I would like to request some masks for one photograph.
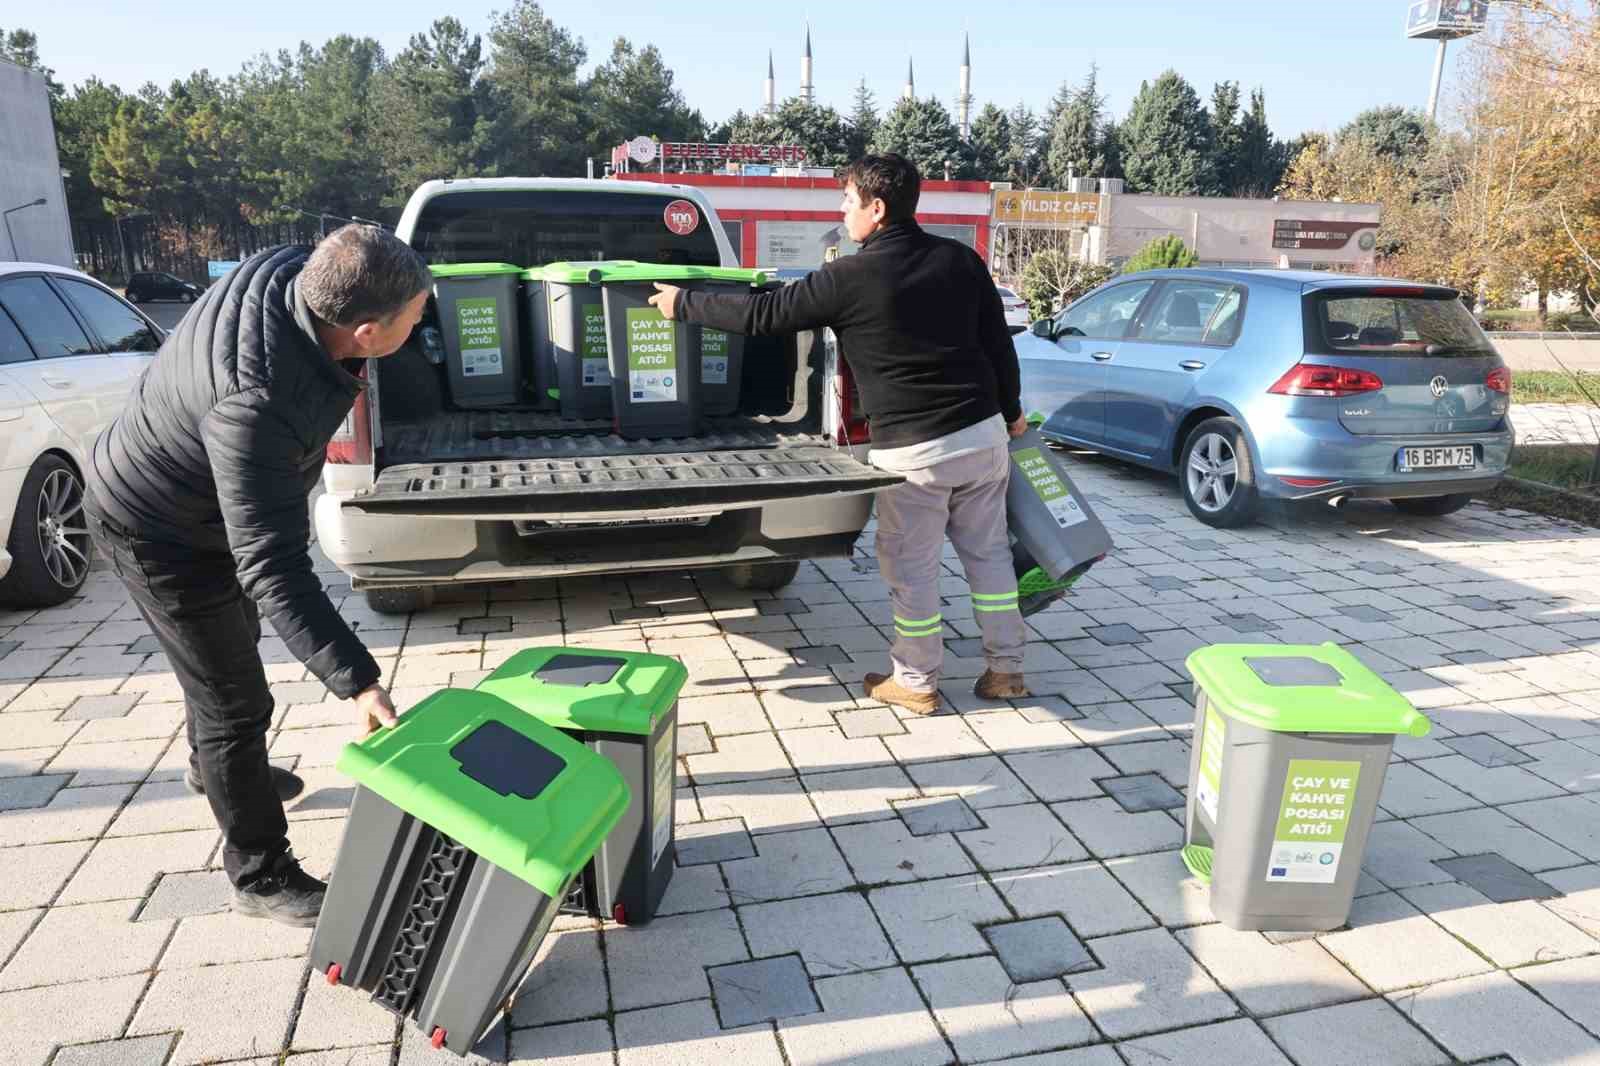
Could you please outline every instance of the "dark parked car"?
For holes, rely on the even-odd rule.
[[[179,301],[192,304],[204,292],[203,288],[164,272],[134,273],[130,278],[125,293],[126,300],[133,303],[156,301]]]

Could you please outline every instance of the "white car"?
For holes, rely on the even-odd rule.
[[[750,340],[738,412],[710,421],[698,437],[630,441],[613,434],[612,418],[563,418],[525,388],[518,403],[482,411],[459,402],[443,359],[428,358],[429,335],[438,338],[438,311],[430,309],[413,339],[395,355],[368,363],[369,386],[330,445],[315,517],[319,546],[377,612],[403,613],[428,603],[441,585],[723,567],[737,586],[776,589],[794,578],[801,559],[848,555],[870,516],[873,491],[902,479],[865,464],[867,428],[851,377],[830,330]],[[523,265],[602,258],[731,267],[739,264],[722,223],[700,190],[680,185],[615,180],[493,178],[427,182],[415,191],[398,222],[397,234],[435,264],[497,262]]]
[[[62,603],[81,587],[89,572],[90,543],[83,511],[84,470],[94,439],[120,413],[134,384],[165,336],[159,327],[108,288],[79,271],[46,264],[0,262],[0,604],[39,607]]]
[[[1006,286],[996,285],[997,290],[1001,298],[1007,325],[1014,334],[1028,329],[1031,324],[1031,317],[1027,303],[1012,289]]]

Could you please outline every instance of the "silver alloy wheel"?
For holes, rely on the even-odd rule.
[[[1209,513],[1221,512],[1232,499],[1237,486],[1237,460],[1230,442],[1220,433],[1207,433],[1199,439],[1191,450],[1186,472],[1188,489],[1191,497],[1201,509]]]
[[[37,504],[37,520],[41,553],[50,576],[62,588],[76,590],[85,579],[89,565],[89,531],[84,523],[82,486],[69,470],[57,469],[50,473],[42,486]]]

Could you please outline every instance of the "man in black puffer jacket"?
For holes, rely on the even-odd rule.
[[[302,871],[289,850],[282,799],[300,791],[300,779],[268,764],[266,739],[274,705],[257,645],[261,635],[259,605],[289,649],[339,697],[354,700],[359,722],[392,724],[395,714],[377,664],[331,603],[310,560],[309,494],[320,477],[327,445],[364,387],[363,360],[389,355],[403,344],[420,316],[432,278],[419,256],[390,233],[352,224],[328,236],[317,248],[281,247],[254,255],[214,287],[189,311],[140,380],[127,408],[94,445],[89,470],[89,525],[97,548],[112,565],[165,652],[185,694],[190,755],[189,788],[205,794],[224,837],[224,867],[234,886],[234,911],[303,926],[315,925],[325,886]]]

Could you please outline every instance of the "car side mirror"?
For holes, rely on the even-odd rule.
[[[1050,319],[1041,319],[1033,323],[1031,327],[1032,334],[1043,339],[1049,340],[1053,340],[1055,336],[1054,322]]]

